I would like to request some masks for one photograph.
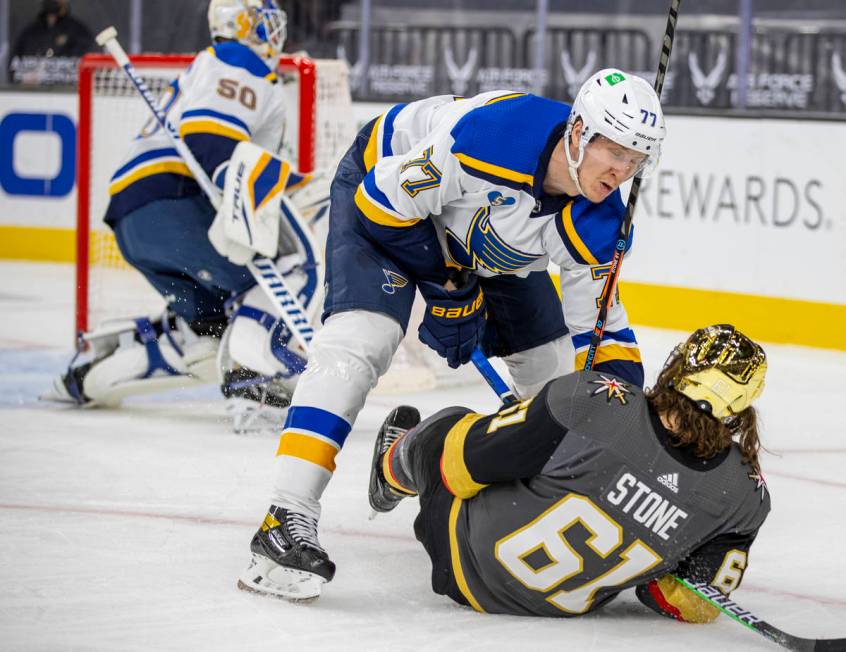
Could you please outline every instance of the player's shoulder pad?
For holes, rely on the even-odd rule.
[[[258,55],[245,45],[235,41],[224,41],[207,48],[207,52],[217,59],[228,65],[245,70],[253,76],[264,79],[272,83],[276,81],[276,75]]]
[[[570,254],[577,263],[585,265],[597,265],[610,262],[613,257],[619,237],[620,227],[625,215],[625,208],[618,188],[604,200],[596,205],[582,196],[568,203],[556,218],[556,228],[561,239]],[[632,227],[626,246],[626,252],[631,247],[634,231]]]
[[[548,385],[546,400],[550,414],[557,422],[568,428],[576,427],[585,420],[596,421],[599,408],[608,413],[607,407],[620,407],[631,408],[645,400],[641,388],[608,374],[591,371],[577,371],[556,379]]]
[[[563,129],[570,112],[570,106],[550,99],[519,93],[504,93],[471,110],[459,119],[451,131],[454,142],[451,151],[467,173],[491,182],[531,193],[535,183],[534,177],[540,157],[552,133]]]

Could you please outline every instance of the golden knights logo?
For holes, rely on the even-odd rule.
[[[761,469],[756,469],[754,473],[749,473],[748,475],[749,479],[756,482],[756,491],[761,490],[761,499],[762,503],[765,498],[767,491],[767,485],[764,477],[760,470]]]
[[[464,268],[474,270],[480,267],[497,274],[514,272],[525,267],[542,256],[522,252],[508,245],[496,232],[490,222],[491,207],[487,206],[481,208],[475,213],[467,232],[466,240],[463,240],[449,229],[446,230],[447,247],[452,261]],[[507,200],[512,198],[507,198],[502,204],[509,204]]]
[[[631,393],[628,385],[614,378],[611,378],[601,375],[599,380],[590,381],[591,383],[600,386],[592,392],[592,396],[604,395],[606,399],[606,403],[611,403],[612,399],[618,399],[622,405],[626,405],[628,401],[626,395]]]

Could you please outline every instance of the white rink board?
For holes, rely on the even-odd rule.
[[[668,136],[659,171],[643,184],[635,217],[635,245],[623,268],[624,279],[646,283],[846,304],[846,185],[843,181],[843,153],[846,149],[846,123],[706,118],[667,116]]]
[[[623,279],[644,283],[846,304],[846,184],[842,183],[842,154],[846,149],[846,123],[668,116],[668,141],[659,171],[644,184],[635,221],[636,244],[624,267]],[[0,225],[72,229],[75,225],[76,187],[62,197],[11,195],[0,186]],[[13,155],[12,166],[18,175],[49,178],[57,172],[59,147],[55,133],[19,133],[13,147],[6,143]],[[15,114],[61,114],[77,122],[76,96],[72,94],[0,92],[0,122]],[[357,121],[361,125],[388,106],[370,103],[355,105]],[[123,147],[114,146],[118,159]]]
[[[75,177],[76,162],[75,153],[75,138],[65,138],[48,127],[45,131],[17,130],[13,125],[16,120],[30,121],[36,116],[45,116],[45,122],[57,114],[67,118],[76,126],[78,119],[77,95],[65,93],[16,92],[0,92],[0,149],[4,156],[11,150],[11,166],[16,176],[27,179],[53,179],[60,172],[62,147],[72,148],[70,164]],[[60,196],[45,196],[40,188],[38,194],[15,194],[17,184],[5,173],[0,181],[0,225],[74,228],[76,221],[76,186],[75,181],[67,194]]]

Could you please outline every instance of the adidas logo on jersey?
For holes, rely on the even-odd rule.
[[[678,493],[678,473],[667,473],[669,474],[664,474],[657,477],[657,481],[675,493]]]

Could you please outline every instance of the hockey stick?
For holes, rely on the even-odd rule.
[[[492,366],[489,360],[484,354],[479,347],[476,347],[471,354],[471,360],[476,368],[490,387],[502,401],[504,405],[511,405],[519,401],[503,379]]]
[[[215,209],[219,208],[221,201],[220,193],[193,155],[163,111],[159,109],[154,98],[143,80],[138,74],[125,51],[117,39],[117,30],[113,27],[108,27],[96,36],[97,44],[106,49],[124,71],[137,90],[160,125],[169,136],[174,147]],[[276,309],[298,344],[307,352],[314,333],[307,315],[297,298],[289,289],[284,279],[277,269],[273,261],[265,257],[258,256],[246,264],[248,269]],[[283,195],[282,200],[286,209],[291,210],[291,206]]]
[[[586,355],[584,369],[589,370],[593,368],[595,357],[605,329],[608,310],[614,296],[629,235],[642,179],[638,174],[633,179],[624,218],[621,224],[610,269],[600,296],[600,307]],[[662,41],[662,50],[654,87],[660,100],[675,35],[675,29],[681,0],[671,0],[667,24]]]
[[[751,613],[725,595],[717,588],[704,582],[694,582],[673,575],[673,578],[695,594],[709,603],[734,620],[786,649],[798,652],[846,652],[846,638],[830,639],[815,639],[798,637],[787,633],[775,627]]]
[[[753,614],[732,600],[717,588],[705,582],[695,582],[673,575],[673,578],[695,594],[708,602],[732,619],[783,647],[796,652],[846,652],[846,638],[830,639],[812,639],[795,636],[782,631]],[[480,349],[476,348],[472,355],[472,360],[488,384],[507,406],[518,400],[509,390],[510,401],[504,398],[499,389],[504,387],[508,390],[506,383],[493,367]]]

